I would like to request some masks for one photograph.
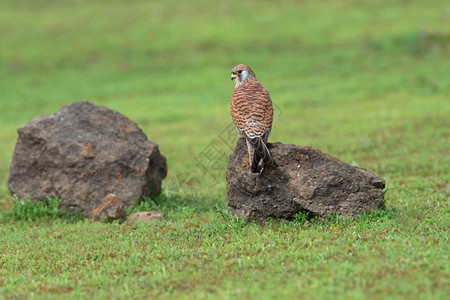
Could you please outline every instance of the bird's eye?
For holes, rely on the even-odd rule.
[[[242,73],[242,70],[239,70],[235,73],[240,74]]]

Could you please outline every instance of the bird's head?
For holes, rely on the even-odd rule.
[[[251,68],[244,64],[239,64],[232,69],[231,74],[231,80],[235,80],[236,84],[236,85],[249,79],[256,79],[256,78],[255,74]]]

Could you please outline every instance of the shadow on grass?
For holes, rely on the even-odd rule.
[[[61,201],[58,197],[48,197],[44,200],[35,202],[29,197],[25,199],[19,199],[16,195],[13,198],[13,206],[11,210],[3,212],[0,219],[1,222],[24,221],[34,222],[37,221],[47,221],[59,219],[62,219],[69,222],[75,222],[85,219],[81,214],[77,213],[63,211],[59,209]]]
[[[214,195],[208,198],[205,197],[200,199],[194,200],[188,197],[184,197],[177,195],[169,196],[161,195],[153,198],[146,197],[136,200],[134,206],[127,209],[126,214],[128,215],[134,212],[145,211],[161,211],[166,213],[169,212],[183,211],[188,210],[194,213],[199,213],[215,211],[217,207],[221,206],[225,206],[225,202],[223,198],[218,195]]]
[[[21,199],[14,195],[12,209],[1,213],[0,222],[27,221],[31,222],[42,221],[47,221],[59,219],[70,222],[75,222],[88,219],[79,213],[69,212],[60,209],[61,201],[58,197],[48,197],[44,200],[35,202],[29,197]],[[126,215],[136,212],[143,211],[161,211],[167,215],[178,215],[192,216],[197,213],[201,213],[215,211],[217,207],[224,205],[224,200],[218,195],[214,195],[210,198],[206,198],[195,201],[189,198],[178,196],[166,196],[163,195],[153,198],[146,197],[136,200],[134,206],[126,209]]]
[[[196,215],[204,213],[215,213],[220,221],[227,229],[237,230],[255,222],[247,222],[242,218],[236,216],[226,209],[226,204],[224,199],[218,195],[194,201],[191,199],[179,196],[169,196],[162,195],[154,198],[146,197],[136,200],[134,206],[126,209],[126,215],[136,212],[145,211],[161,211],[166,215],[167,219],[174,220],[180,220],[194,218]],[[0,221],[3,223],[7,222],[22,221],[34,222],[41,221],[50,221],[59,219],[69,223],[73,223],[88,219],[78,213],[67,212],[59,209],[61,201],[58,197],[48,197],[43,201],[34,202],[29,198],[22,200],[17,197],[13,197],[13,208],[9,211],[3,212]],[[345,226],[356,223],[361,225],[391,220],[399,214],[395,208],[385,208],[377,210],[370,213],[366,213],[357,218],[349,217],[341,217],[337,214],[330,215],[326,217],[320,217],[309,212],[303,211],[299,212],[293,220],[283,220],[268,218],[264,224],[269,226],[284,222],[293,226],[299,226],[303,227],[314,226],[326,227],[339,225],[340,226]],[[118,220],[111,220],[110,221],[115,222]]]

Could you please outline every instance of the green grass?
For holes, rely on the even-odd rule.
[[[0,225],[0,298],[73,298],[280,299],[294,298],[353,299],[447,299],[450,295],[449,232],[450,160],[450,59],[449,1],[259,1],[133,1],[6,1],[0,2],[0,209],[4,212]],[[40,114],[56,112],[61,106],[82,99],[115,109],[137,122],[151,140],[157,142],[168,161],[169,173],[164,183],[162,196],[140,206],[165,211],[165,221],[150,224],[96,223],[59,215],[51,204],[33,209],[8,195],[7,180],[18,129]],[[302,214],[293,222],[271,220],[267,226],[245,223],[226,212],[225,162],[220,162],[218,171],[209,176],[194,160],[211,143],[228,155],[233,150],[220,139],[220,132],[230,124],[229,99],[234,85],[229,78],[230,69],[239,62],[250,65],[271,94],[273,101],[279,108],[270,140],[316,147],[348,163],[368,169],[387,180],[386,210],[358,219],[308,220]]]

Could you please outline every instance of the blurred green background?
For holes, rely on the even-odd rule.
[[[370,169],[389,179],[400,173],[412,176],[416,168],[423,167],[426,175],[441,169],[448,149],[449,81],[449,5],[447,1],[320,1],[225,1],[215,2],[198,0],[189,2],[161,1],[1,1],[0,6],[0,112],[0,150],[1,197],[4,205],[9,196],[5,186],[18,129],[39,114],[56,112],[62,105],[84,99],[119,111],[138,123],[150,140],[157,142],[170,167],[166,185],[172,180],[183,182],[191,175],[201,181],[203,192],[225,194],[224,172],[210,179],[193,159],[212,141],[229,154],[232,150],[216,141],[220,132],[230,124],[229,99],[234,85],[229,79],[229,73],[234,64],[243,63],[250,65],[271,94],[281,113],[274,123],[271,140],[317,147],[348,162]]]
[[[224,171],[209,177],[194,160],[210,142],[230,155],[232,149],[217,139],[223,129],[230,125],[229,100],[234,85],[229,78],[231,68],[238,63],[246,63],[254,69],[261,82],[266,86],[279,109],[270,140],[314,146],[343,160],[372,170],[389,180],[388,185],[397,185],[401,177],[417,175],[417,168],[422,168],[423,175],[440,175],[448,153],[449,77],[450,63],[448,57],[450,24],[448,16],[450,7],[447,1],[287,1],[224,1],[216,2],[196,0],[187,2],[171,1],[1,1],[0,6],[0,127],[0,173],[2,206],[8,206],[10,196],[6,188],[9,166],[17,135],[16,130],[39,114],[56,112],[62,105],[84,99],[119,111],[138,123],[150,140],[157,142],[169,165],[169,175],[165,182],[166,190],[178,190],[171,182],[189,186],[189,178],[194,177],[206,199],[214,193],[223,201],[225,192]]]
[[[450,2],[446,0],[418,1],[359,1],[355,0],[317,1],[104,1],[2,0],[0,6],[0,211],[8,210],[14,205],[6,185],[18,129],[40,114],[56,112],[61,106],[83,99],[119,111],[137,123],[167,158],[170,173],[164,182],[164,195],[187,202],[189,209],[183,206],[160,225],[133,227],[84,223],[13,223],[0,226],[4,243],[0,257],[0,287],[5,283],[4,296],[11,297],[51,294],[55,297],[101,295],[156,297],[176,296],[191,299],[207,298],[208,293],[223,299],[277,298],[298,296],[340,299],[357,298],[448,298],[448,232],[450,183]],[[239,63],[249,64],[269,91],[276,106],[276,114],[270,141],[314,146],[348,163],[368,169],[387,180],[386,213],[356,221],[341,221],[302,227],[303,222],[278,223],[271,227],[246,226],[215,211],[226,207],[225,160],[218,160],[213,173],[209,174],[198,164],[202,151],[211,146],[226,155],[231,154],[237,135],[223,141],[223,130],[230,128],[229,101],[234,85],[230,80],[231,67]],[[57,256],[62,246],[66,247],[65,256]],[[161,243],[157,248],[151,243],[155,239]]]

